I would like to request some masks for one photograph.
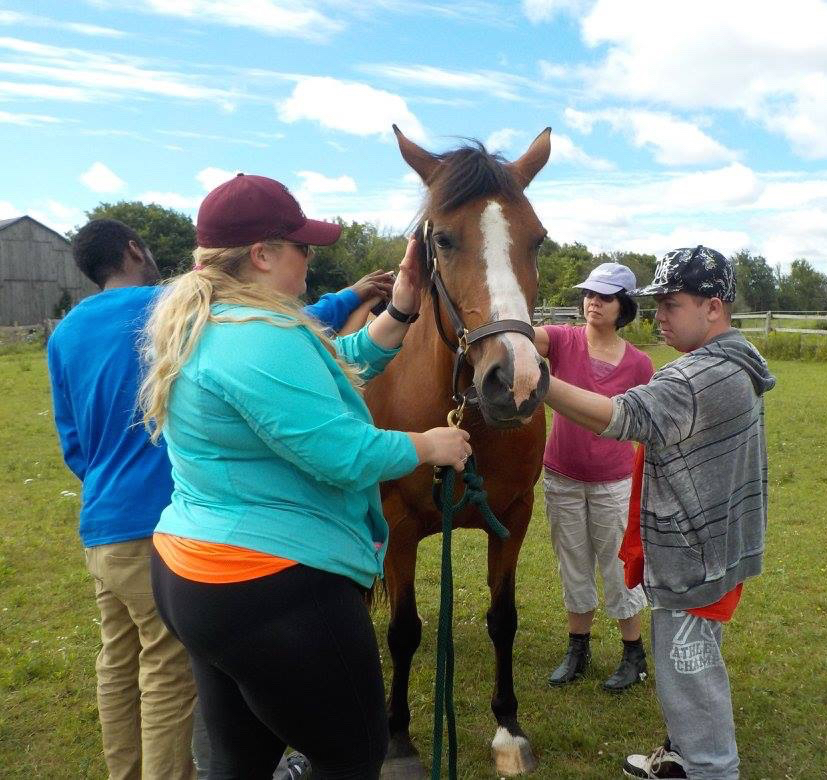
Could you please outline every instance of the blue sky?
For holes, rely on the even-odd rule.
[[[551,236],[558,241],[580,241],[594,251],[624,249],[660,254],[676,246],[705,243],[728,253],[746,247],[783,266],[802,256],[827,273],[827,1],[788,0],[783,4],[721,0],[678,4],[640,0],[524,0],[517,2],[414,0],[290,0],[79,0],[64,2],[0,0],[0,219],[27,213],[62,232],[84,222],[84,211],[103,201],[142,199],[194,213],[207,191],[238,170],[272,176],[290,186],[310,216],[371,221],[386,230],[402,231],[412,219],[421,197],[419,183],[400,158],[390,130],[391,122],[435,152],[454,146],[458,136],[478,138],[513,159],[545,125],[553,127],[552,158],[527,192]]]

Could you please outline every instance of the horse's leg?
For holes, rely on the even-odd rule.
[[[505,521],[512,535],[506,540],[489,533],[488,554],[489,587],[491,592],[491,605],[487,617],[488,631],[495,649],[495,686],[491,707],[499,725],[492,743],[492,753],[498,775],[510,776],[531,772],[537,767],[537,762],[527,738],[516,719],[518,706],[513,683],[513,645],[518,623],[515,599],[515,576],[518,557],[531,513],[532,501],[530,496],[512,506]]]
[[[401,523],[393,528],[386,563],[386,581],[390,605],[390,618],[387,635],[388,645],[392,660],[392,679],[388,702],[388,719],[390,738],[388,753],[382,769],[381,778],[389,780],[417,780],[428,777],[409,733],[410,715],[408,692],[411,665],[414,654],[420,643],[422,624],[416,609],[414,581],[418,540],[413,523]]]

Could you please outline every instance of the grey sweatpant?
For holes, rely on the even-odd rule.
[[[722,624],[680,611],[653,609],[651,613],[652,635],[652,650],[655,662],[656,691],[662,708],[672,746],[684,758],[689,780],[738,780],[739,764],[728,675],[721,652]]]

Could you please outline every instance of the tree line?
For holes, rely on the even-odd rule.
[[[827,311],[827,275],[816,270],[808,260],[802,258],[794,261],[785,273],[779,266],[772,267],[763,256],[743,250],[731,255],[736,271],[737,286],[736,311]],[[366,273],[377,268],[394,269],[403,256],[406,242],[404,236],[380,232],[373,224],[338,220],[342,227],[342,236],[334,246],[318,248],[309,269],[307,299],[313,301],[324,293],[338,290],[349,285]],[[583,281],[593,268],[603,262],[618,262],[630,267],[641,286],[652,280],[657,259],[654,255],[628,252],[592,253],[585,245],[578,243],[566,244],[547,239],[538,253],[539,287],[538,300],[561,306],[578,305],[581,293],[572,286]],[[146,242],[155,256],[162,274],[166,278],[190,267],[192,250],[195,244],[195,227],[187,214],[153,204],[123,201],[116,203],[102,203],[86,214],[90,219],[113,218],[130,225]]]

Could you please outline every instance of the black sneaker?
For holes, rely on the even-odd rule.
[[[626,777],[639,778],[643,780],[657,779],[664,780],[685,780],[687,776],[684,762],[680,754],[671,749],[671,745],[668,739],[664,745],[656,749],[648,756],[640,754],[628,755],[623,765],[623,773]]]
[[[306,756],[298,752],[294,752],[282,758],[272,780],[307,780],[311,777],[311,766],[309,761]]]
[[[612,692],[619,692],[627,689],[636,683],[645,681],[648,673],[645,650],[642,643],[635,645],[624,645],[623,654],[619,666],[610,678],[603,683],[603,689]]]
[[[569,683],[582,676],[588,667],[591,659],[591,653],[589,644],[590,634],[570,634],[568,649],[562,662],[551,674],[548,679],[549,685],[555,686]]]

